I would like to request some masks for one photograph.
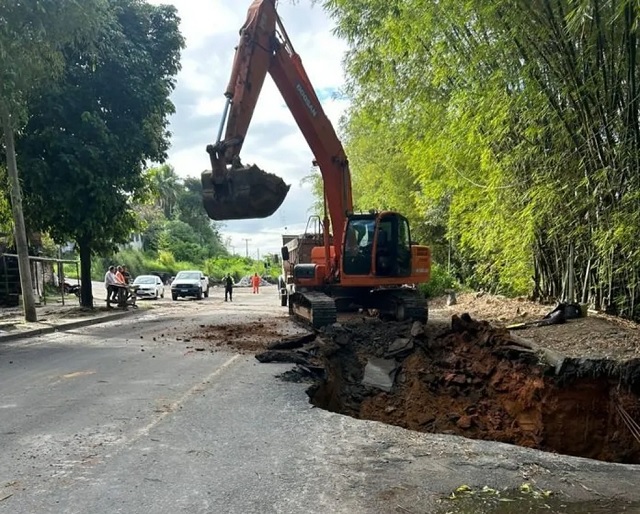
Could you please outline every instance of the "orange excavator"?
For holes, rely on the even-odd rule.
[[[429,281],[431,263],[430,248],[412,243],[408,219],[394,212],[354,213],[350,172],[345,151],[330,121],[324,112],[312,85],[277,13],[275,0],[254,0],[248,11],[247,19],[240,31],[240,40],[235,52],[231,76],[225,93],[226,101],[216,143],[207,147],[212,169],[202,173],[204,206],[210,218],[217,220],[264,218],[274,213],[284,201],[289,188],[282,179],[255,166],[242,166],[239,155],[267,73],[271,76],[314,155],[314,163],[320,170],[323,182],[325,212],[319,244],[310,250],[309,258],[291,262],[288,248],[283,246],[283,261],[290,263],[288,281],[292,286],[285,301],[291,314],[318,327],[336,322],[337,305],[357,306],[400,320],[411,319],[427,321],[427,304],[414,286]]]

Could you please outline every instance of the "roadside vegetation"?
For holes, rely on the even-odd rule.
[[[129,271],[135,276],[152,273],[164,273],[174,276],[180,271],[187,270],[202,270],[209,278],[211,282],[221,282],[224,276],[229,272],[236,282],[243,277],[257,273],[265,278],[276,279],[281,272],[279,265],[275,265],[268,262],[237,256],[214,257],[201,262],[177,261],[167,252],[156,253],[133,250],[124,250],[107,257],[94,257],[92,264],[93,274],[91,279],[101,281],[104,277],[104,272],[110,264],[119,265],[126,265]]]
[[[639,8],[634,1],[600,2],[595,0],[536,2],[377,0],[325,0],[321,2],[337,24],[337,33],[348,41],[350,47],[346,60],[346,94],[352,102],[341,129],[350,160],[357,208],[395,209],[409,216],[415,239],[430,245],[437,264],[449,262],[457,280],[473,288],[540,299],[558,299],[562,294],[572,247],[576,300],[629,318],[640,318],[640,246],[640,201],[640,87],[638,57]]]
[[[48,232],[59,245],[72,240],[79,251],[82,278],[81,305],[93,307],[90,277],[92,256],[111,251],[117,243],[125,243],[138,222],[134,206],[143,199],[146,192],[145,170],[150,162],[164,162],[169,146],[168,118],[175,110],[169,97],[175,86],[175,78],[180,68],[180,55],[184,43],[175,6],[157,6],[136,0],[93,0],[91,5],[69,2],[78,9],[60,9],[59,2],[27,0],[16,4],[9,2],[0,7],[0,19],[9,19],[0,32],[0,70],[9,64],[8,91],[3,76],[0,107],[16,106],[10,117],[13,126],[4,130],[8,164],[12,164],[13,133],[24,203],[16,199],[21,187],[12,187],[14,219],[19,227],[23,209],[29,230]],[[23,45],[7,27],[32,27],[38,36],[26,33]],[[26,65],[42,60],[37,79],[24,81]],[[75,26],[84,26],[87,16],[91,29],[73,33]],[[29,42],[47,41],[50,45],[34,48]],[[22,246],[16,237],[19,252]]]

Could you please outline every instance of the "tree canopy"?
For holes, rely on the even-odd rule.
[[[37,321],[28,251],[28,246],[22,201],[22,194],[15,151],[15,132],[21,128],[28,113],[27,96],[35,87],[44,87],[46,83],[57,77],[63,66],[62,50],[66,46],[90,40],[104,21],[105,0],[88,0],[82,4],[73,0],[23,0],[0,3],[0,124],[11,202],[14,240],[17,252],[25,321]]]
[[[107,14],[107,0],[34,0],[6,1],[0,2],[0,103],[4,104],[14,116],[26,114],[26,102],[28,94],[36,84],[49,81],[61,73],[65,64],[63,50],[66,45],[86,45],[91,42],[106,20]]]
[[[149,169],[145,174],[154,208],[148,205],[136,210],[142,214],[143,230],[143,238],[145,250],[156,251],[161,250],[171,252],[178,261],[200,262],[213,257],[226,255],[227,251],[218,232],[219,225],[208,217],[203,205],[201,179],[193,177],[180,178],[170,164],[164,165]]]
[[[137,222],[131,204],[145,189],[144,170],[147,163],[164,161],[169,144],[168,116],[175,111],[169,96],[174,87],[183,40],[178,28],[179,20],[173,6],[154,6],[139,0],[107,0],[111,21],[99,32],[95,45],[67,46],[64,51],[66,65],[60,80],[55,85],[33,90],[29,99],[31,115],[18,141],[19,162],[25,171],[24,182],[28,215],[33,226],[49,231],[57,242],[72,240],[78,242],[82,265],[83,286],[89,284],[91,252],[110,249],[114,243],[125,242]],[[90,289],[83,289],[82,305],[92,305]]]

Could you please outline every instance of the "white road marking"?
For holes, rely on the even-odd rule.
[[[240,354],[236,354],[225,362],[208,376],[201,382],[195,385],[186,392],[176,401],[166,406],[164,410],[152,421],[147,425],[139,429],[132,438],[129,439],[128,443],[134,443],[142,437],[149,435],[150,431],[154,428],[169,415],[174,412],[193,395],[206,389],[206,385],[214,379],[238,359],[243,356]]]

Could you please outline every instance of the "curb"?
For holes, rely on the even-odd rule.
[[[61,332],[93,325],[116,320],[129,316],[138,311],[136,310],[129,311],[123,311],[95,318],[91,318],[38,329],[24,331],[17,333],[0,336],[0,344],[25,338],[40,336],[56,332]]]

